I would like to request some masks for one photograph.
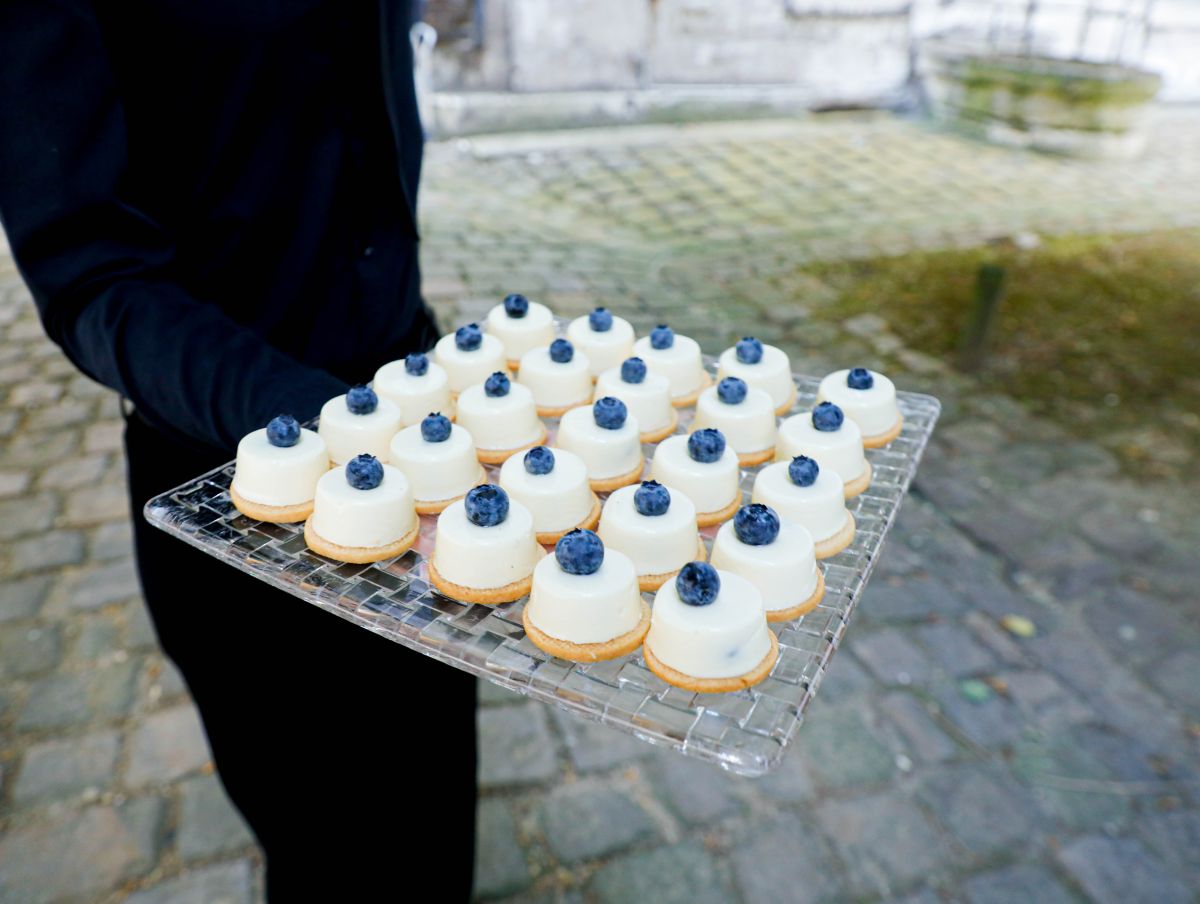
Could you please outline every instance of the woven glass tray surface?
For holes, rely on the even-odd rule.
[[[801,724],[844,633],[940,413],[940,403],[931,396],[900,392],[897,397],[904,421],[902,434],[884,449],[866,451],[874,472],[869,490],[847,503],[858,524],[855,540],[844,552],[819,563],[827,583],[824,599],[814,611],[793,622],[771,625],[780,642],[780,657],[769,678],[749,690],[725,694],[699,694],[672,687],[651,673],[638,653],[604,663],[582,665],[548,656],[526,639],[521,618],[524,600],[497,607],[465,604],[440,595],[428,582],[425,563],[433,548],[436,518],[424,516],[415,548],[396,558],[371,565],[349,565],[325,558],[307,549],[301,525],[277,525],[252,520],[235,510],[228,491],[234,470],[232,462],[147,502],[144,514],[152,524],[238,569],[395,642],[519,692],[687,755],[710,761],[741,775],[762,775],[778,765]],[[819,380],[797,375],[798,397],[792,412],[812,409]],[[755,474],[761,466],[742,470],[741,487],[748,502]],[[681,409],[678,432],[685,432],[694,412]],[[701,532],[709,549],[716,527]],[[558,420],[545,419],[553,438]],[[647,473],[654,448],[646,445]],[[705,359],[711,373],[715,362]]]

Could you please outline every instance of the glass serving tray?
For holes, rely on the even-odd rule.
[[[769,678],[749,690],[724,694],[698,694],[670,686],[646,669],[640,653],[598,664],[577,664],[547,655],[526,639],[521,618],[524,600],[496,607],[462,603],[443,596],[428,583],[425,563],[433,548],[436,517],[424,516],[416,546],[397,558],[368,565],[350,565],[327,559],[306,549],[301,526],[263,523],[239,514],[227,493],[235,467],[231,462],[147,502],[144,512],[150,523],[245,572],[388,639],[533,698],[749,777],[764,774],[778,765],[796,733],[836,651],[939,416],[940,402],[931,396],[900,392],[897,399],[905,421],[901,435],[884,449],[866,451],[874,472],[870,488],[848,504],[858,524],[855,540],[843,553],[819,563],[827,583],[824,599],[816,609],[796,621],[772,625],[780,644],[780,657]],[[798,396],[793,412],[812,408],[819,380],[797,375]],[[755,474],[761,466],[742,471],[741,488],[748,502]],[[681,409],[678,432],[685,432],[695,411]],[[716,527],[701,532],[709,549]],[[553,441],[558,419],[545,419]],[[654,446],[644,446],[648,469]],[[715,361],[705,358],[710,373],[715,373]]]

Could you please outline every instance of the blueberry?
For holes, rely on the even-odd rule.
[[[621,369],[621,380],[626,383],[637,384],[642,383],[646,377],[647,369],[645,364],[641,358],[635,357],[627,358],[622,364]]]
[[[598,571],[604,559],[604,547],[598,535],[591,530],[573,529],[566,534],[556,543],[555,556],[562,570],[569,574],[578,575],[590,575]]]
[[[605,307],[597,307],[590,313],[588,318],[591,329],[596,332],[606,332],[611,329],[613,322],[612,314]]]
[[[429,362],[427,355],[420,353],[416,353],[405,358],[405,370],[408,375],[415,376],[423,376],[428,372]]]
[[[464,504],[467,517],[470,522],[478,526],[489,527],[498,525],[506,519],[509,508],[508,494],[496,484],[483,484],[470,489],[465,497]]]
[[[745,400],[747,393],[747,384],[738,377],[725,377],[719,383],[717,389],[718,398],[724,403],[732,405],[741,403]]]
[[[593,415],[596,424],[602,428],[610,430],[618,430],[625,424],[627,416],[627,408],[621,400],[607,395],[596,401],[593,405]]]
[[[818,463],[809,457],[801,455],[794,457],[788,466],[788,477],[796,485],[802,487],[809,487],[817,480],[820,470]]]
[[[720,589],[720,579],[717,570],[710,564],[700,561],[693,561],[684,565],[676,578],[676,591],[681,601],[687,605],[698,606],[708,605],[715,601]]]
[[[858,390],[867,390],[873,388],[874,378],[870,371],[865,368],[859,367],[855,367],[848,372],[847,381],[847,387]]]
[[[347,481],[351,487],[361,490],[370,490],[379,486],[384,478],[384,471],[383,466],[375,456],[367,454],[360,454],[346,463],[345,474]]]
[[[751,337],[743,337],[736,345],[735,353],[738,361],[744,364],[756,364],[760,362],[763,356],[763,344],[757,338]]]
[[[551,473],[555,466],[555,458],[553,453],[547,446],[535,446],[526,453],[523,460],[525,470],[532,475],[543,475]]]
[[[462,351],[475,351],[481,346],[483,338],[482,332],[478,323],[472,323],[457,329],[455,335],[455,343],[457,348]]]
[[[664,514],[668,511],[670,504],[670,495],[668,489],[655,481],[644,481],[634,493],[634,505],[639,514],[646,516],[659,516]]]
[[[556,338],[551,344],[549,348],[549,354],[552,361],[562,364],[568,363],[573,359],[574,351],[572,344],[568,340],[561,338]]]
[[[484,391],[486,396],[494,398],[506,396],[509,394],[511,386],[510,380],[507,374],[497,371],[490,375],[486,380],[484,384]]]
[[[844,414],[838,406],[830,402],[822,402],[814,408],[812,415],[812,424],[815,429],[822,432],[833,432],[839,430],[844,421]]]
[[[739,540],[747,545],[756,546],[767,545],[774,542],[780,531],[780,520],[776,512],[768,506],[756,502],[739,508],[734,518],[734,530]]]
[[[446,441],[451,436],[451,423],[448,418],[438,412],[434,412],[425,417],[421,422],[420,428],[423,439],[428,442],[437,443]]]
[[[673,347],[675,337],[672,329],[667,324],[660,324],[651,331],[649,338],[651,347],[658,350],[663,350]]]
[[[296,445],[300,439],[300,426],[294,417],[285,414],[273,418],[268,424],[266,430],[267,439],[270,444],[277,447],[290,447]]]
[[[688,451],[691,458],[698,462],[707,463],[716,462],[723,456],[726,446],[726,442],[721,432],[714,428],[706,428],[693,432],[688,439]]]
[[[346,406],[351,413],[358,415],[367,415],[373,413],[378,405],[378,397],[372,389],[364,385],[356,385],[349,390],[346,395]]]
[[[525,317],[529,309],[529,303],[526,297],[520,294],[510,294],[503,301],[504,308],[506,313],[509,317],[519,319]]]

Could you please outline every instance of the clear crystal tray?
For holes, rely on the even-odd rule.
[[[327,559],[306,549],[301,526],[261,523],[238,513],[227,493],[234,470],[232,462],[147,502],[144,514],[152,524],[243,571],[386,638],[518,692],[690,756],[712,761],[737,774],[759,776],[777,766],[797,731],[847,627],[939,415],[940,403],[931,396],[900,392],[897,397],[904,419],[903,433],[885,449],[867,451],[874,472],[870,489],[849,504],[858,525],[854,543],[840,554],[821,563],[827,590],[820,607],[796,621],[771,626],[780,641],[780,657],[769,678],[755,687],[738,693],[705,695],[674,688],[652,674],[638,654],[599,664],[576,664],[546,655],[525,638],[521,617],[524,600],[498,607],[465,604],[440,595],[427,580],[425,558],[432,553],[436,518],[423,516],[418,543],[401,557],[369,565],[349,565]],[[819,380],[799,375],[796,411],[812,408]],[[757,467],[743,471],[741,486],[747,502]],[[693,411],[681,410],[679,432],[685,432]],[[702,532],[709,547],[716,528]],[[550,418],[547,422],[552,438],[558,423]],[[646,445],[647,467],[654,450]]]

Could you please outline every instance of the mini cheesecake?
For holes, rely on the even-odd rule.
[[[589,314],[571,321],[567,329],[567,337],[577,350],[583,352],[589,363],[591,377],[595,379],[604,371],[620,365],[623,360],[631,356],[635,337],[631,324],[622,318],[613,316],[606,308],[598,307]]]
[[[606,501],[600,518],[599,535],[607,547],[624,553],[634,564],[640,588],[645,591],[654,591],[676,575],[686,562],[705,558],[706,553],[697,531],[695,507],[687,496],[653,481],[646,481],[638,485],[619,488]]]
[[[649,335],[636,340],[634,344],[634,354],[645,362],[651,373],[661,374],[669,380],[672,404],[676,407],[685,407],[695,404],[702,390],[711,384],[711,379],[704,367],[700,346],[694,339],[675,333],[667,324],[660,324],[653,329]]]
[[[378,396],[371,388],[359,385],[351,388],[348,393],[330,399],[321,409],[318,433],[325,440],[331,462],[336,465],[343,464],[360,454],[369,454],[385,462],[389,459],[391,438],[401,429],[401,411],[394,403]]]
[[[531,512],[539,545],[554,545],[567,532],[576,528],[594,529],[602,512],[599,499],[590,487],[585,464],[576,455],[565,450],[552,450],[544,446],[535,446],[524,454],[510,456],[500,468],[499,483],[512,499],[521,503]]]
[[[475,445],[469,432],[439,413],[433,413],[416,425],[404,428],[391,440],[390,462],[405,474],[413,490],[416,510],[421,514],[435,514],[444,510],[450,503],[462,498],[470,488],[485,482],[485,472],[478,460]]]
[[[895,387],[891,380],[882,374],[859,367],[836,371],[822,379],[819,385],[817,401],[830,401],[842,410],[847,418],[855,422],[862,433],[863,445],[867,448],[879,448],[885,446],[898,436],[902,430],[903,420],[898,407]]]
[[[434,350],[436,362],[446,371],[451,392],[454,397],[473,385],[483,383],[492,373],[507,368],[507,360],[503,345],[497,337],[482,332],[478,323],[472,323],[459,328],[455,333],[443,336],[437,343]]]
[[[595,389],[595,398],[610,396],[621,400],[638,423],[641,442],[646,443],[656,443],[670,435],[676,427],[678,416],[671,402],[669,381],[664,376],[649,372],[641,358],[631,357],[622,362],[620,366],[602,372],[597,379]]]
[[[546,426],[539,420],[532,394],[525,386],[512,383],[506,372],[498,371],[488,377],[484,383],[470,386],[459,395],[457,407],[459,424],[469,432],[474,440],[479,461],[489,464],[499,464],[513,454],[544,442],[547,435]]]
[[[444,368],[430,360],[426,354],[415,353],[403,359],[385,364],[375,374],[373,388],[380,397],[388,400],[400,408],[402,426],[406,427],[418,424],[429,414],[437,412],[454,421],[454,406],[448,376]]]
[[[851,544],[855,534],[855,520],[846,507],[842,479],[836,472],[822,468],[811,458],[800,456],[790,462],[780,462],[766,466],[756,475],[752,493],[752,502],[767,505],[776,511],[782,519],[792,520],[805,528],[813,539],[816,559],[824,559],[837,554]]]
[[[409,482],[401,471],[380,461],[372,455],[362,454],[327,472],[317,484],[313,513],[304,525],[305,542],[314,552],[339,561],[359,564],[384,560],[400,555],[412,546],[419,532],[419,523]]]
[[[251,432],[240,441],[237,450],[234,476],[229,491],[232,502],[243,515],[262,521],[280,523],[294,523],[303,521],[311,514],[318,481],[329,471],[330,462],[325,441],[316,432],[301,428],[296,420],[288,414],[274,418],[265,428]]]
[[[523,355],[533,348],[546,346],[554,340],[554,328],[553,315],[549,308],[541,304],[530,301],[520,294],[509,294],[502,303],[490,309],[486,319],[487,332],[499,339],[503,346],[509,368],[516,370]]]
[[[528,388],[533,395],[538,415],[542,417],[560,417],[570,409],[588,404],[592,398],[593,383],[587,356],[577,352],[568,340],[560,338],[546,346],[529,350],[521,358],[517,379],[520,384]]]
[[[789,461],[800,454],[812,458],[824,469],[836,471],[845,481],[844,492],[847,499],[857,496],[868,488],[871,478],[871,467],[865,456],[861,432],[854,422],[846,419],[840,409],[832,403],[824,402],[817,405],[812,412],[804,412],[785,419],[779,428],[776,446],[776,458],[781,461]]]
[[[740,464],[745,468],[772,460],[775,453],[776,431],[776,417],[771,398],[764,390],[751,388],[738,377],[725,377],[718,384],[703,391],[699,397],[692,429],[716,428],[723,434],[736,453]]]
[[[644,467],[638,422],[629,415],[626,406],[619,399],[603,397],[587,408],[576,408],[567,412],[561,419],[556,438],[556,447],[572,452],[584,462],[592,489],[597,492],[609,492],[639,481]]]
[[[776,414],[786,415],[794,404],[796,396],[796,388],[789,358],[783,351],[774,346],[764,344],[754,337],[745,337],[733,347],[722,352],[718,360],[718,380],[728,376],[738,377],[746,382],[748,386],[766,391],[771,398]]]
[[[660,443],[655,451],[651,465],[651,478],[688,497],[696,509],[698,526],[703,527],[721,523],[733,515],[741,502],[739,459],[718,430],[707,428],[688,435],[672,436]]]

